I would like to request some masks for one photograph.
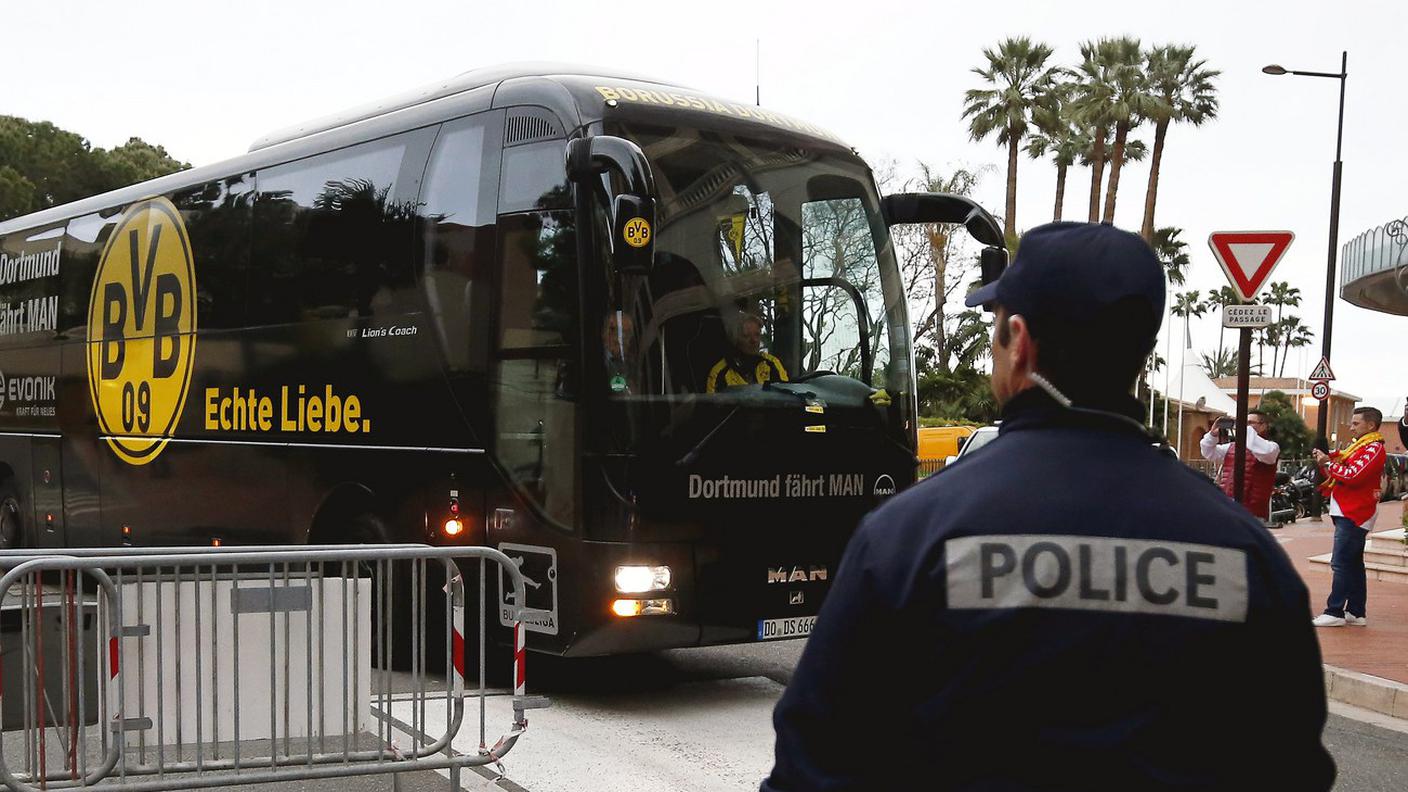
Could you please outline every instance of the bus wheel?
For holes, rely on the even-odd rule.
[[[23,525],[19,500],[12,480],[8,480],[0,485],[0,550],[17,549],[21,543]]]

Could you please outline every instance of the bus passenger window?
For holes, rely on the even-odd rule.
[[[198,324],[201,329],[224,329],[241,327],[245,320],[245,303],[248,286],[254,178],[241,174],[181,191],[172,196],[173,203],[181,213],[188,233],[196,271]]]
[[[410,261],[416,202],[397,197],[409,140],[400,135],[268,169],[258,173],[258,199],[255,212],[256,269],[251,286],[251,325],[403,313],[414,304],[406,298],[414,285],[414,272]]]
[[[489,320],[493,302],[489,289],[493,282],[489,274],[494,254],[495,193],[499,148],[485,143],[497,138],[498,114],[483,114],[446,124],[437,139],[422,192],[424,240],[424,286],[433,321],[451,371],[484,373],[492,331]]]

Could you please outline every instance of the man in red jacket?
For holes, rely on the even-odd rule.
[[[1349,430],[1354,442],[1343,451],[1327,454],[1317,448],[1313,453],[1325,480],[1322,489],[1328,493],[1335,534],[1331,565],[1333,576],[1332,588],[1325,611],[1312,622],[1318,627],[1363,626],[1367,624],[1366,604],[1367,594],[1366,572],[1363,557],[1367,535],[1374,527],[1381,490],[1381,478],[1386,459],[1385,443],[1379,431],[1383,414],[1373,406],[1355,409]]]

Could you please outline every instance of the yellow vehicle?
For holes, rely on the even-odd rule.
[[[976,432],[977,427],[967,426],[944,426],[942,427],[923,427],[918,430],[918,457],[922,460],[943,460],[958,454],[961,442]]]

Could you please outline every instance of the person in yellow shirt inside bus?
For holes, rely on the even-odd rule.
[[[709,372],[706,382],[706,393],[712,393],[729,388],[772,381],[788,381],[788,375],[781,361],[773,355],[763,350],[761,344],[763,323],[757,315],[745,312],[731,325],[730,332],[732,349],[719,359]]]

